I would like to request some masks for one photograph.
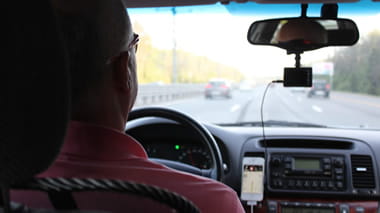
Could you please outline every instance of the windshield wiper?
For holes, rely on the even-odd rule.
[[[264,126],[267,127],[274,127],[279,126],[284,127],[282,126],[291,127],[313,127],[326,128],[327,126],[318,124],[299,122],[283,121],[271,120],[267,120],[269,121],[264,121]],[[262,122],[258,121],[253,121],[255,122],[244,122],[230,123],[226,123],[220,124],[218,125],[225,126],[247,126],[256,127],[262,126]]]

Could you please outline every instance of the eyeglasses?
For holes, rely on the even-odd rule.
[[[133,39],[128,46],[127,50],[121,51],[119,54],[108,59],[106,63],[107,65],[111,64],[116,61],[118,57],[119,58],[121,54],[122,54],[129,51],[129,50],[134,49],[135,53],[137,52],[139,39],[139,35],[135,33],[133,35]]]
[[[134,51],[137,52],[138,47],[138,43],[140,39],[139,40],[139,35],[135,33],[134,32],[133,39],[129,45],[128,48],[128,50],[134,48]]]

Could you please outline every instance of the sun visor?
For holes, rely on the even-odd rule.
[[[270,4],[277,4],[292,3],[296,3],[300,4],[301,3],[305,4],[312,3],[332,3],[330,4],[336,3],[353,2],[357,2],[360,0],[301,0],[303,1],[299,0],[251,0],[251,1],[259,3]]]
[[[308,3],[330,3],[357,2],[360,0],[237,0],[229,1],[207,0],[177,0],[179,1],[171,0],[161,0],[157,1],[145,0],[123,0],[123,1],[127,8],[131,8],[154,7],[168,7],[181,6],[200,5],[215,4],[220,2],[221,3],[226,4],[230,2],[235,2],[239,3],[252,2],[267,4],[277,4],[296,3],[298,4],[303,3],[307,4]]]
[[[180,6],[199,5],[215,4],[216,3],[220,1],[215,0],[181,0],[177,1],[173,0],[161,0],[157,1],[145,0],[123,0],[124,3],[127,8],[133,8],[152,7],[167,7]]]

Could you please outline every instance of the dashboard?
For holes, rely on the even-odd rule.
[[[147,142],[143,144],[143,145],[147,153],[150,158],[157,158],[170,160],[177,161],[196,167],[200,169],[211,169],[212,160],[209,151],[204,147],[200,144],[194,143],[181,141],[179,142],[167,140],[164,142],[157,141]]]
[[[222,182],[231,187],[240,195],[242,182],[242,163],[245,158],[257,157],[265,159],[264,192],[264,200],[255,207],[255,212],[280,212],[284,213],[293,212],[320,212],[324,213],[345,212],[380,213],[379,205],[380,195],[380,159],[380,131],[350,130],[323,128],[308,128],[274,127],[266,128],[266,134],[264,138],[260,127],[229,127],[205,124],[205,126],[215,138],[222,153],[224,172]],[[212,159],[208,150],[195,136],[192,132],[175,122],[159,118],[153,118],[142,121],[134,121],[127,129],[127,133],[138,140],[146,148],[149,157],[178,161],[202,169],[209,169],[212,164]],[[248,212],[250,207],[246,206]]]

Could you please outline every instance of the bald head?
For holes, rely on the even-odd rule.
[[[277,36],[277,40],[280,42],[287,42],[297,40],[307,40],[313,43],[318,44],[325,44],[327,41],[327,34],[325,29],[318,23],[314,21],[310,21],[306,19],[293,19],[295,20],[290,20],[282,26]]]
[[[54,5],[58,13],[62,17],[68,17],[80,19],[76,21],[85,21],[91,27],[94,34],[92,35],[97,37],[96,45],[101,48],[96,52],[103,53],[104,58],[108,58],[120,52],[127,42],[127,36],[130,31],[131,33],[131,24],[125,8],[123,4],[120,0],[54,0]]]
[[[132,27],[127,13],[123,3],[119,0],[53,0],[53,2],[63,34],[65,45],[68,51],[72,85],[73,103],[87,93],[91,93],[87,91],[99,85],[107,72],[111,69],[106,63],[109,58],[118,54],[126,48],[132,36]]]

